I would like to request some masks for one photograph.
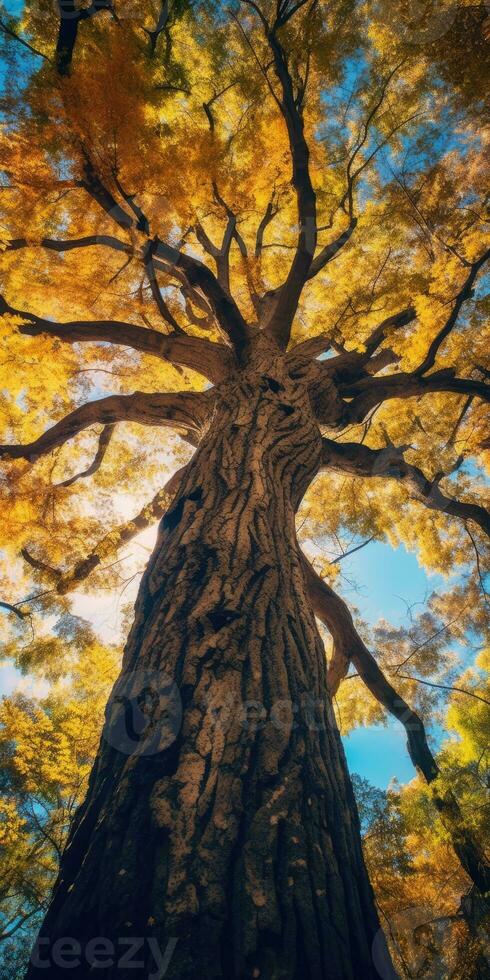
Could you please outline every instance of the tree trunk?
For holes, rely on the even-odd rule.
[[[319,466],[320,438],[303,385],[287,377],[282,356],[270,356],[218,388],[215,412],[160,529],[157,545],[143,578],[123,664],[107,708],[106,722],[86,801],[77,814],[28,978],[47,976],[41,964],[50,963],[49,977],[66,977],[65,954],[72,977],[86,977],[96,957],[95,975],[107,978],[162,976],[166,965],[155,966],[155,946],[170,959],[165,975],[174,980],[263,977],[267,980],[377,978],[371,945],[380,946],[379,925],[362,855],[359,822],[341,743],[327,694],[325,654],[307,595],[295,530],[295,510]],[[395,976],[385,964],[383,977]]]

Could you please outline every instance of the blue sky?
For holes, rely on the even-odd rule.
[[[395,549],[385,543],[373,542],[347,560],[349,565],[343,569],[348,576],[354,578],[360,589],[351,597],[363,618],[373,625],[381,618],[386,618],[396,626],[406,623],[407,605],[423,601],[443,580],[441,576],[435,575],[428,576],[424,569],[419,566],[416,556],[401,546]],[[381,788],[386,788],[394,777],[403,783],[414,777],[415,771],[407,752],[405,731],[399,723],[390,718],[388,726],[373,726],[369,728],[360,728],[343,740],[350,770],[359,774]]]

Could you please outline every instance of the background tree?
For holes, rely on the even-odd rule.
[[[419,777],[402,788],[395,787],[385,794],[356,777],[356,794],[360,809],[366,857],[382,918],[390,938],[398,971],[402,977],[488,977],[488,914],[474,886],[468,888],[468,881],[455,857],[450,840],[441,822],[434,817],[426,787]],[[438,759],[446,786],[456,789],[467,821],[471,823],[483,844],[488,848],[488,680],[482,685],[481,671],[488,662],[488,652],[478,658],[477,667],[466,672],[456,682],[470,692],[487,696],[487,702],[474,697],[462,698],[457,692],[451,695],[445,723],[450,735],[442,744]]]
[[[47,621],[36,617],[36,638],[26,643],[20,640],[4,652],[37,682],[27,693],[18,692],[2,700],[0,715],[0,748],[2,775],[0,803],[1,815],[2,870],[0,903],[1,913],[1,939],[0,972],[2,976],[21,976],[27,965],[29,950],[46,910],[68,830],[76,810],[85,794],[88,775],[96,754],[105,703],[117,670],[116,651],[102,647],[84,623],[65,615],[57,620],[54,630],[49,630]],[[19,974],[14,965],[19,958]]]
[[[162,518],[157,545],[144,575],[119,679],[110,698],[104,733],[85,803],[76,816],[44,928],[46,936],[118,937],[124,928],[180,940],[168,975],[375,976],[370,946],[380,930],[361,854],[355,805],[327,693],[324,655],[313,612],[333,634],[329,688],[333,695],[352,664],[381,705],[406,724],[411,757],[423,775],[462,866],[481,892],[488,890],[488,870],[476,833],[442,780],[421,721],[368,650],[344,604],[298,549],[294,516],[311,484],[311,519],[333,534],[346,531],[417,545],[426,564],[447,571],[456,563],[476,562],[476,577],[460,586],[470,595],[483,587],[482,543],[488,528],[480,472],[487,396],[482,285],[488,257],[485,137],[477,127],[482,110],[465,73],[440,53],[441,17],[421,17],[417,32],[393,29],[382,4],[242,3],[224,12],[211,5],[164,4],[151,21],[136,2],[120,12],[107,5],[61,10],[59,21],[40,7],[28,7],[19,22],[2,21],[10,59],[27,58],[28,72],[15,71],[4,102],[3,168],[5,385],[12,392],[5,418],[5,500],[12,545],[49,597],[62,597],[92,574],[92,586],[137,532]],[[120,745],[128,708],[145,701],[149,729],[128,755]],[[162,490],[170,447],[157,432],[163,424],[196,450],[175,449],[183,464]],[[127,493],[142,500],[131,521],[115,521]],[[6,590],[6,607],[23,620],[26,609]],[[486,48],[477,44],[472,70],[486,70]],[[103,492],[87,502],[79,480]],[[483,4],[474,17],[476,34],[485,24]],[[452,18],[453,5],[444,2],[438,15]],[[401,660],[389,668],[403,684]]]

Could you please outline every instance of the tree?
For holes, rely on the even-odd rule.
[[[3,699],[0,709],[0,755],[1,759],[0,830],[2,849],[2,870],[0,896],[0,976],[24,976],[30,948],[46,911],[69,827],[78,806],[83,802],[88,776],[97,751],[105,703],[117,670],[118,657],[115,650],[103,647],[84,623],[65,615],[57,621],[53,631],[37,620],[36,637],[26,645],[19,642],[5,650],[29,674],[36,677],[37,684],[33,691],[16,693]],[[19,971],[15,967],[20,958]]]
[[[468,471],[467,456],[481,457],[488,386],[484,358],[482,282],[490,251],[485,237],[485,139],[474,126],[479,109],[453,63],[443,87],[438,57],[391,28],[382,4],[244,1],[224,11],[212,4],[164,4],[153,20],[135,0],[122,12],[104,3],[76,10],[61,3],[59,23],[39,7],[28,7],[20,22],[2,21],[10,59],[26,57],[29,70],[12,72],[2,143],[5,284],[2,311],[6,335],[5,384],[12,392],[5,420],[5,496],[15,545],[32,574],[57,601],[92,575],[92,582],[140,530],[159,520],[158,540],[143,577],[121,670],[107,705],[105,728],[85,799],[75,818],[40,938],[53,976],[65,976],[60,958],[72,956],[72,976],[84,976],[98,936],[115,949],[121,937],[143,937],[146,976],[155,950],[173,941],[168,977],[375,977],[371,946],[381,930],[363,860],[355,803],[328,692],[325,655],[314,614],[333,634],[330,695],[353,664],[377,700],[406,724],[410,755],[428,783],[459,860],[480,891],[488,890],[488,868],[480,844],[451,791],[443,792],[421,719],[392,686],[357,632],[347,606],[310,564],[299,547],[294,516],[319,473],[326,521],[335,526],[337,474],[355,494],[337,524],[381,536],[398,533],[441,564],[480,558],[489,525],[478,465]],[[168,427],[195,450],[162,489],[166,444],[140,427]],[[129,487],[146,498],[135,518],[111,528],[112,496]],[[95,477],[111,491],[93,512],[81,503],[80,482]],[[105,947],[105,976],[124,975]],[[17,619],[27,617],[25,602],[3,602]],[[27,976],[42,975],[34,959]],[[116,391],[104,391],[108,373]],[[60,949],[68,936],[77,946]]]
[[[419,776],[406,786],[393,788],[384,793],[356,776],[354,782],[361,817],[366,858],[381,914],[391,941],[397,967],[401,976],[453,977],[488,977],[487,937],[488,907],[477,893],[455,857],[450,838],[439,820],[434,821],[428,789]],[[456,692],[451,695],[445,721],[449,736],[443,741],[438,759],[444,773],[444,782],[456,789],[467,821],[473,825],[482,843],[488,846],[488,778],[487,771],[489,702],[477,697],[463,698]],[[488,694],[488,650],[477,657],[477,666],[459,677],[456,684],[471,693]],[[486,668],[487,683],[482,687],[480,674]]]

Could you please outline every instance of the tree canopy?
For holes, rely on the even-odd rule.
[[[324,624],[331,686],[344,730],[394,715],[406,725],[411,756],[428,783],[443,824],[432,832],[429,865],[463,821],[481,839],[483,738],[489,705],[473,655],[482,648],[488,620],[485,543],[490,528],[484,467],[488,467],[488,221],[488,109],[483,98],[490,76],[488,4],[449,0],[414,5],[401,0],[244,0],[225,6],[211,2],[120,3],[28,0],[18,17],[2,11],[0,27],[5,65],[0,138],[1,275],[2,505],[7,531],[2,547],[0,606],[11,632],[5,651],[24,671],[38,672],[54,686],[41,704],[15,698],[2,706],[2,744],[14,802],[2,804],[9,868],[22,881],[26,856],[49,853],[47,876],[93,757],[97,730],[83,714],[91,664],[112,676],[116,654],[70,620],[70,592],[123,589],[129,577],[124,558],[136,535],[159,522],[212,414],[214,391],[246,360],[249,344],[262,330],[286,353],[289,372],[305,383],[323,439],[321,467],[297,514],[316,615]],[[375,540],[415,551],[420,565],[448,580],[404,630],[385,621],[370,630],[346,606],[345,556]],[[402,833],[413,855],[422,844],[428,790],[419,782],[382,802],[403,826],[414,811],[414,829]],[[423,727],[434,717],[460,735],[432,755]],[[413,887],[421,868],[407,871],[395,845],[386,864]],[[53,746],[33,778],[24,744]],[[68,705],[56,686],[62,674],[71,678]],[[105,686],[89,690],[100,714]],[[381,908],[386,884],[381,867],[376,885]],[[385,901],[387,916],[395,913],[399,890]],[[426,907],[441,913],[430,885]],[[446,788],[461,801],[456,818]]]

